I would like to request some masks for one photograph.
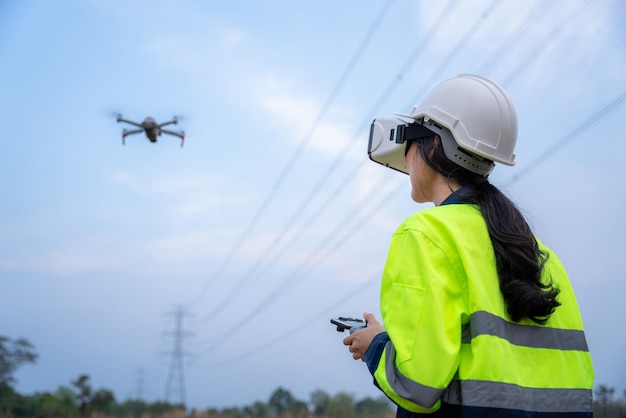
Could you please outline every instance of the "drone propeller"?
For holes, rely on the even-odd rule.
[[[187,116],[183,114],[184,115],[172,113],[170,114],[173,115],[171,119],[177,121],[174,123],[187,122],[188,120]]]
[[[110,108],[103,110],[102,115],[108,118],[116,118],[120,115],[124,113],[119,110],[119,108],[115,107],[111,108]]]

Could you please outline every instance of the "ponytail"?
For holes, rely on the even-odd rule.
[[[437,136],[414,141],[419,152],[426,163],[437,172],[456,181],[462,186],[468,187],[472,192],[460,196],[470,203],[478,205],[486,224],[494,251],[500,289],[507,306],[507,310],[513,321],[518,322],[526,317],[539,324],[545,324],[549,317],[560,304],[557,300],[559,289],[554,287],[552,282],[546,283],[541,282],[543,268],[549,254],[540,250],[536,239],[525,219],[515,204],[485,178],[458,166],[446,157]]]
[[[477,192],[474,201],[479,207],[486,223],[494,250],[501,291],[508,307],[508,311],[513,321],[518,322],[526,316],[538,324],[544,324],[548,318],[560,304],[557,300],[559,290],[553,287],[551,282],[545,284],[541,282],[543,267],[548,257],[547,253],[540,250],[537,242],[529,226],[518,208],[499,190],[487,181],[483,181],[476,188]]]

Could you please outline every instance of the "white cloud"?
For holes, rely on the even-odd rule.
[[[40,272],[51,275],[79,275],[87,273],[104,272],[168,274],[178,274],[190,272],[186,263],[193,263],[190,267],[195,269],[199,263],[204,263],[224,257],[232,244],[227,245],[223,244],[232,240],[233,233],[227,228],[219,229],[182,232],[168,236],[132,238],[126,236],[112,235],[93,236],[85,238],[78,242],[59,244],[50,248],[44,248],[38,251],[29,250],[0,260],[0,265],[10,269]]]
[[[272,124],[281,132],[280,139],[300,144],[305,140],[308,148],[328,157],[335,157],[341,152],[345,158],[361,158],[362,154],[355,150],[354,130],[357,125],[355,112],[349,108],[334,105],[327,109],[323,109],[323,104],[328,100],[313,93],[311,88],[284,75],[280,76],[275,74],[265,75],[253,75],[246,83],[249,101],[249,107],[264,111]],[[324,111],[324,115],[320,120],[319,115]]]
[[[247,39],[247,34],[243,29],[237,28],[232,27],[230,28],[224,28],[218,32],[218,37],[222,40],[221,44],[224,49],[230,49],[239,44],[243,42]]]
[[[122,185],[133,191],[145,191],[146,187],[140,179],[135,176],[133,176],[130,172],[122,170],[117,170],[111,174],[111,178],[114,182]]]
[[[75,275],[88,272],[97,271],[110,268],[112,265],[99,254],[80,246],[72,249],[67,248],[46,250],[39,253],[35,253],[31,251],[8,258],[0,259],[0,266],[15,270],[37,271],[53,275]]]
[[[149,175],[142,175],[136,171],[116,170],[110,174],[111,179],[134,193],[143,194],[148,194],[166,199],[167,203],[164,212],[176,215],[186,215],[207,214],[219,208],[226,208],[245,205],[253,201],[257,196],[253,193],[242,193],[233,186],[233,179],[200,172],[187,172],[175,174]]]
[[[203,48],[199,48],[198,39],[183,35],[174,36],[170,35],[163,37],[155,38],[148,41],[143,45],[147,53],[159,66],[176,70],[185,73],[202,73],[208,70],[212,62],[216,61],[207,43]]]

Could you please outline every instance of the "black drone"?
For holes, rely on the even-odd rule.
[[[167,125],[178,123],[178,119],[174,116],[172,120],[161,124],[157,123],[153,117],[147,117],[142,123],[138,123],[124,119],[120,113],[117,117],[117,122],[125,122],[140,128],[138,129],[128,130],[124,129],[122,135],[122,142],[125,146],[125,136],[145,132],[148,139],[153,143],[157,142],[157,137],[163,133],[175,136],[181,138],[181,147],[183,146],[186,139],[184,131],[177,132],[161,128]]]

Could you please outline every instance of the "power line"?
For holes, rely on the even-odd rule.
[[[553,155],[568,143],[616,109],[626,100],[626,91],[616,98],[583,122],[519,173],[503,184],[503,188],[517,181],[541,163]],[[235,362],[260,352],[271,347],[303,329],[302,325],[299,326],[286,332],[271,340],[251,350],[231,358],[218,363],[210,364],[210,366],[221,365]],[[309,320],[303,323],[311,322],[315,320],[325,313],[342,303],[355,294],[360,292],[377,280],[381,276],[378,275],[353,292],[343,297],[334,304],[312,316]],[[275,300],[281,293],[280,288],[272,294],[245,318],[237,324],[242,325],[251,319],[261,311],[263,306],[267,306],[268,300]],[[352,235],[354,231],[350,231],[341,238],[326,254],[330,254],[337,247]],[[281,285],[286,291],[286,285],[297,277],[302,277],[297,270],[286,279]],[[205,350],[202,354],[212,350],[222,343],[226,336],[225,335],[213,346],[209,350]],[[390,201],[387,195],[375,209],[377,210],[381,207],[383,203]],[[391,196],[399,190],[399,186],[390,193]],[[322,261],[324,257],[321,257],[316,264]],[[362,224],[363,220],[359,220],[358,224]],[[371,216],[366,214],[365,219]]]
[[[451,15],[450,10],[453,0],[451,0],[442,10],[440,16],[432,21],[436,22],[428,33],[414,49],[388,87],[384,90],[383,94],[372,110],[369,114],[368,119],[361,124],[353,136],[357,137],[363,126],[367,126],[373,115],[391,93],[407,71],[414,63],[423,51],[425,46],[430,40],[441,28],[446,19]],[[318,192],[322,186],[344,157],[348,149],[354,146],[357,141],[351,141],[338,153],[337,157],[329,167],[314,188],[314,193]],[[237,290],[241,288],[244,282],[242,281],[239,286],[212,311],[206,318],[207,319],[212,317],[230,303]],[[281,239],[305,206],[309,202],[310,198],[306,198],[302,203],[279,236]],[[354,173],[344,177],[344,180],[336,191],[330,197],[337,195],[341,189],[347,185],[350,180],[355,177]],[[329,205],[323,204],[320,208],[315,217],[305,224],[307,227],[311,225],[313,221]],[[494,1],[483,14],[483,19],[488,16],[498,0]],[[276,239],[273,244],[267,247],[266,254],[275,247]],[[253,271],[262,262],[258,261],[255,265]],[[356,171],[358,171],[363,164],[361,164]]]
[[[556,143],[514,176],[503,184],[504,187],[511,185],[527,174],[547,159],[553,155],[578,136],[603,118],[621,105],[626,99],[626,91],[583,122],[563,138]]]
[[[330,245],[326,242],[322,242],[318,249],[312,253],[305,263],[300,264],[297,268],[282,281],[279,286],[253,309],[248,311],[247,315],[234,325],[230,326],[229,331],[220,336],[216,337],[216,342],[210,347],[199,353],[198,357],[208,353],[212,351],[235,334],[233,331],[239,329],[257,315],[269,305],[269,302],[274,302],[287,290],[287,286],[291,284],[297,279],[303,280],[306,275],[304,270],[308,268],[309,273],[326,258],[336,252],[334,251],[347,240],[353,236],[356,230],[360,226],[383,206],[391,201],[391,197],[400,191],[403,187],[403,183],[398,183],[398,185],[388,193],[368,212],[362,215],[360,219],[356,219],[353,215],[349,214],[347,216],[346,222],[352,221],[355,225],[340,235],[335,231],[337,237],[335,243]],[[340,223],[338,229],[343,225]]]
[[[334,88],[298,147],[279,176],[272,188],[246,228],[240,237],[206,286],[202,289],[190,305],[191,306],[195,305],[204,295],[219,276],[245,241],[251,231],[267,208],[303,150],[310,140],[313,133],[328,110],[331,104],[354,68],[359,58],[370,42],[372,37],[378,28],[388,10],[390,10],[393,0],[388,0],[380,11],[369,30],[344,71]]]
[[[444,6],[439,16],[432,20],[434,23],[430,30],[418,45],[414,49],[397,74],[373,108],[370,114],[373,114],[387,99],[404,76],[404,75],[422,53],[425,49],[426,46],[434,36],[443,26],[446,20],[451,15],[450,10],[454,0],[452,0]],[[365,123],[371,122],[371,116],[370,120]]]
[[[517,181],[541,163],[553,155],[564,146],[586,130],[591,127],[614,110],[618,108],[626,99],[626,91],[587,119],[539,157],[519,173],[503,184],[503,188]],[[301,324],[298,327],[290,330],[272,340],[244,353],[218,363],[211,364],[211,366],[236,362],[271,347],[287,338],[302,329]],[[376,276],[355,292],[351,292],[329,307],[311,317],[310,321],[314,320],[362,290],[381,276]],[[262,303],[249,315],[240,322],[240,326],[251,319],[261,311],[263,306],[267,306],[267,300]],[[297,270],[283,282],[281,286],[285,286],[296,277],[300,277]],[[330,249],[329,253],[350,236],[353,232],[351,231],[343,237]],[[268,297],[268,300],[275,300],[280,293],[280,289]],[[202,353],[203,354],[216,348],[224,340],[219,340],[214,346]],[[390,195],[395,193],[400,188],[395,188]],[[381,202],[390,201],[387,196]],[[379,209],[382,204],[374,209]],[[320,258],[318,262],[323,261]],[[362,219],[359,224],[363,223]],[[365,218],[369,218],[368,214]]]
[[[562,20],[544,39],[542,43],[533,47],[531,52],[522,62],[517,68],[526,68],[528,64],[537,59],[539,56],[547,47],[574,18],[581,14],[584,10],[591,2],[591,0],[585,0],[580,4],[578,8],[573,11]],[[522,72],[518,70],[514,70],[507,78],[502,81],[502,85],[507,85]]]
[[[303,223],[301,228],[297,232],[292,235],[291,239],[283,244],[281,248],[275,251],[273,261],[265,264],[262,269],[256,272],[256,279],[267,272],[286,251],[291,248],[294,243],[298,238],[303,236],[314,223],[317,218],[327,209],[340,192],[356,175],[359,170],[365,165],[361,162],[355,171],[344,176],[344,180],[334,192],[330,194],[324,202],[318,206],[318,210],[311,215],[308,220]],[[260,257],[254,266],[255,268],[249,272],[227,296],[222,299],[221,303],[214,308],[201,322],[201,324],[212,318],[226,307],[243,288],[252,277],[252,273],[261,263],[264,257]],[[363,205],[368,198],[364,197],[356,206],[359,207]],[[341,225],[354,218],[349,214],[347,220],[338,224]],[[273,244],[267,247],[270,249],[274,249],[277,243],[275,239]],[[265,255],[270,251],[266,250]],[[297,215],[299,211],[294,212]]]
[[[373,284],[378,282],[382,274],[383,273],[379,273],[347,295],[341,298],[331,305],[320,311],[303,321],[300,324],[269,341],[253,349],[217,363],[208,364],[209,367],[224,365],[233,363],[244,359],[256,354],[258,354],[290,337],[294,334],[305,329],[306,329],[306,324],[312,323],[319,320],[319,318],[337,307],[342,305],[351,298],[355,296],[363,291]]]
[[[434,72],[429,82],[424,84],[421,91],[416,95],[414,97],[411,102],[407,107],[409,110],[425,93],[426,89],[433,85],[441,75],[443,71],[449,64],[452,60],[471,38],[485,19],[489,17],[499,0],[493,0],[481,15],[480,19],[477,19],[467,32],[462,36],[457,44],[449,53],[439,66]]]
[[[271,245],[268,245],[264,253],[247,273],[239,283],[231,292],[227,298],[223,299],[222,303],[213,309],[210,314],[203,319],[203,323],[218,313],[227,305],[232,302],[235,295],[252,276],[268,255],[280,242],[295,220],[299,218],[301,213],[311,200],[310,196],[317,194],[321,188],[327,181],[330,176],[339,165],[344,158],[349,149],[355,146],[356,141],[349,141],[337,155],[335,159],[326,170],[313,189],[303,201],[282,230],[274,240]],[[402,79],[407,71],[414,63],[424,49],[424,47],[441,27],[443,22],[450,16],[450,8],[454,0],[450,0],[450,2],[443,8],[440,16],[434,20],[435,23],[428,33],[414,49],[391,82],[384,91],[379,100],[362,123],[358,125],[356,132],[354,132],[353,137],[358,137],[364,126],[369,126],[369,123],[376,111],[388,97]],[[329,205],[324,204],[308,222],[307,227],[311,225],[312,223]],[[346,186],[353,177],[352,174],[345,177],[339,188],[332,195],[338,194],[341,189]]]
[[[401,80],[403,75],[414,62],[423,50],[423,47],[443,25],[443,22],[450,14],[449,8],[453,1],[451,1],[447,6],[443,8],[441,18],[433,20],[437,22],[428,34],[413,51],[409,58],[401,68],[401,70],[384,92],[381,98],[371,113],[374,115],[375,111],[395,87],[396,84]],[[242,287],[246,278],[244,276],[244,280],[230,293],[229,297],[223,299],[221,304],[214,308],[210,314],[206,316],[204,322],[223,310],[225,306],[231,303],[240,288]],[[330,173],[336,167],[337,167],[345,154],[347,148],[354,146],[355,140],[348,143],[335,160],[315,188],[315,193],[324,184]],[[452,57],[461,47],[465,45],[466,39],[477,29],[481,22],[479,21],[472,26],[468,32],[453,50],[440,68],[447,66]],[[280,294],[286,291],[286,284],[292,281],[299,276],[294,273],[281,284],[277,290],[270,294],[268,300],[274,300]],[[235,326],[234,329],[239,329],[239,325],[243,325],[264,309],[267,305],[264,301],[257,309],[250,313]],[[498,1],[494,0],[486,9],[481,16],[481,21],[488,17]],[[233,335],[232,331],[222,338],[218,339],[218,343],[211,348],[202,352],[204,353],[213,349],[227,338]],[[355,175],[347,175],[337,191],[337,192],[345,186]],[[371,115],[370,118],[360,126],[365,126],[371,119]],[[310,226],[313,222],[311,221],[304,225]],[[258,261],[253,270],[262,262]],[[329,205],[321,205],[322,210]],[[295,215],[299,214],[301,210],[296,210]],[[306,204],[309,200],[305,200],[302,204]],[[354,218],[350,215],[348,215],[350,220]],[[286,227],[281,235],[281,237],[287,229]],[[274,248],[273,244],[267,248]],[[363,162],[357,170],[364,165]],[[322,245],[327,246],[326,241]],[[314,255],[322,250],[318,250]],[[290,227],[291,222],[287,223]],[[357,136],[358,132],[353,135]]]
[[[517,180],[541,162],[549,157],[568,142],[601,119],[608,113],[613,110],[623,102],[626,98],[626,93],[624,93],[603,109],[588,119],[580,126],[574,130],[567,136],[523,171],[512,179],[509,184]],[[233,362],[268,348],[288,337],[298,331],[294,329],[246,353],[216,364],[223,364],[229,362]],[[270,299],[274,300],[278,296],[285,292],[293,282],[294,278],[303,277],[296,274],[300,271],[298,270],[291,275],[271,294]],[[562,30],[565,24],[569,23],[577,14],[581,13],[584,8],[588,4],[584,3],[575,13],[570,14],[570,17],[562,22],[556,30],[552,31],[552,35]],[[256,315],[263,309],[262,305],[239,324],[242,324]],[[497,53],[501,56],[515,43],[511,40],[506,47],[501,48]],[[519,24],[518,28],[527,32],[529,28]],[[538,5],[531,16],[536,16],[538,12]],[[458,50],[459,45],[463,44],[466,41],[462,41],[454,50]],[[322,257],[316,260],[315,264],[319,264]],[[306,263],[299,267],[305,269]],[[312,258],[307,261],[314,264]],[[525,22],[529,21],[528,15]],[[495,1],[491,6],[495,6]],[[342,300],[346,300],[347,296]],[[215,349],[214,345],[211,349]],[[315,253],[316,256],[320,254]]]
[[[295,274],[291,276],[284,282],[282,284],[273,294],[272,292],[272,297],[274,297],[282,292],[286,291],[288,287],[287,288],[287,284],[290,284],[296,276]],[[452,56],[464,45],[467,40],[466,39],[462,39],[457,45],[452,52],[448,55],[448,60],[444,61],[444,65],[440,66],[440,68],[444,67],[450,61]],[[401,75],[399,75],[394,81],[390,87],[389,87],[385,93],[385,94],[382,99],[385,99],[387,94],[390,92],[394,84],[395,84],[401,79]],[[257,310],[253,312],[253,314],[248,316],[244,321],[240,322],[240,324],[242,324],[253,317],[255,315],[259,313],[263,308],[262,306],[257,309]],[[482,18],[483,19],[488,15],[495,6],[496,2],[494,1],[483,15]],[[469,35],[478,28],[479,24],[477,21],[470,31]],[[407,63],[403,68],[403,70],[404,70],[408,69],[410,59]],[[417,52],[421,51],[421,47],[420,49],[416,49],[416,52],[411,56],[416,55],[418,55]],[[505,49],[501,49],[500,54],[502,54]],[[348,144],[351,146],[355,145],[354,144],[354,142]],[[441,25],[441,22],[437,22],[439,23],[438,27],[442,26]],[[346,179],[350,178],[352,176],[347,176]],[[339,161],[335,161],[336,164]],[[305,268],[302,265],[301,268]],[[340,156],[343,154],[341,152]],[[340,157],[339,160],[341,159]]]
[[[489,74],[492,68],[502,61],[503,57],[511,50],[513,46],[521,41],[539,21],[556,3],[555,1],[538,0],[535,5],[535,6],[516,27],[512,34],[503,41],[500,46],[487,60],[478,72],[478,74],[485,75]]]

